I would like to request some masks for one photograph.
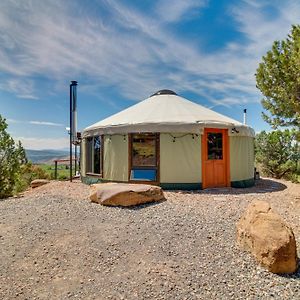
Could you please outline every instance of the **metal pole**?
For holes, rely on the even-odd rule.
[[[72,140],[73,134],[72,130],[73,126],[72,115],[72,89],[73,83],[71,83],[70,86],[70,182],[72,182]]]

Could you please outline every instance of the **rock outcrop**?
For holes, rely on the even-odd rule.
[[[32,188],[36,188],[43,185],[48,184],[50,181],[46,179],[35,179],[37,180],[33,180],[30,185]]]
[[[152,202],[165,200],[163,192],[161,188],[157,186],[141,184],[111,183],[103,183],[101,184],[95,184],[91,185],[91,189],[90,198],[92,202],[99,203],[103,205],[114,206],[132,206]]]
[[[270,271],[277,274],[288,273],[294,273],[297,268],[297,255],[295,238],[292,230],[277,213],[273,211],[268,203],[263,201],[253,201],[248,207],[243,215],[237,224],[237,242],[243,249],[251,252],[259,263]]]

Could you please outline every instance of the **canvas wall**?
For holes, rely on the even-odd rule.
[[[250,137],[242,136],[229,136],[230,156],[230,178],[231,182],[235,181],[246,180],[254,177],[254,138]]]
[[[80,162],[81,174],[82,176],[86,176],[86,139],[83,139],[81,144],[80,155],[81,153]]]
[[[128,137],[121,135],[104,135],[104,152],[103,156],[104,162],[103,164],[104,174],[103,178],[107,180],[122,181],[128,181]]]
[[[194,140],[191,134],[172,134],[162,133],[160,136],[160,183],[202,183],[201,149],[201,135],[194,135]],[[103,178],[107,180],[118,181],[128,181],[128,137],[123,135],[104,135],[104,165],[103,163],[104,174]],[[254,140],[252,137],[238,136],[229,136],[230,158],[230,181],[234,182],[246,180],[253,178],[254,158]],[[81,172],[84,177],[86,174],[86,144],[85,139],[83,139],[81,151]],[[175,142],[172,141],[175,136]]]
[[[194,135],[194,140],[192,134],[170,134],[162,133],[160,136],[160,179],[161,183],[201,183],[201,136]],[[173,142],[174,138],[175,136],[175,142]]]

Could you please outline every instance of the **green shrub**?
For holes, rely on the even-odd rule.
[[[21,168],[27,161],[26,157],[25,152],[20,142],[16,144],[13,138],[6,132],[7,124],[4,118],[0,114],[0,198],[4,198],[8,197],[12,195],[18,182],[20,178]]]
[[[36,179],[51,179],[49,175],[40,167],[35,165],[32,165],[32,163],[28,163],[21,166],[21,171],[19,174],[14,190],[15,194],[24,191],[30,185],[31,181],[35,180]]]
[[[55,180],[55,172],[51,172],[50,174],[50,178],[51,180]]]
[[[58,176],[58,180],[64,180],[68,179],[68,176],[64,175],[66,174],[62,174]]]
[[[300,174],[293,174],[289,177],[291,178],[287,178],[290,180],[294,183],[300,183]]]
[[[284,178],[292,180],[296,180],[298,175],[300,174],[299,170],[300,154],[299,150],[300,148],[299,143],[297,140],[297,131],[293,130],[285,130],[283,131],[278,130],[267,133],[264,131],[260,133],[256,136],[255,143],[255,151],[256,163],[260,166],[262,170],[265,175],[277,178]]]

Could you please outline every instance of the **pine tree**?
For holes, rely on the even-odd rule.
[[[283,131],[277,130],[267,133],[264,131],[256,135],[255,144],[256,162],[259,163],[265,175],[277,178],[295,176],[297,179],[299,174],[300,150],[300,143],[296,141],[296,130],[289,130],[287,129]]]
[[[256,77],[257,86],[264,96],[262,103],[263,106],[270,114],[263,113],[263,117],[273,128],[277,128],[279,126],[294,126],[299,132],[300,126],[300,25],[294,25],[291,32],[288,36],[286,40],[280,41],[275,41],[271,50],[264,56],[257,70]]]
[[[21,170],[21,166],[27,162],[26,157],[24,149],[19,141],[16,145],[16,143],[6,130],[7,126],[6,120],[0,115],[0,198],[4,198],[12,195],[16,184],[20,175]]]

